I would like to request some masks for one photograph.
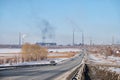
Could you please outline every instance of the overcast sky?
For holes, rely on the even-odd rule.
[[[72,44],[72,36],[73,28],[75,31],[75,43],[81,43],[81,33],[84,32],[85,38],[85,43],[89,43],[89,40],[92,39],[94,44],[95,43],[99,43],[97,44],[105,43],[107,44],[112,42],[112,36],[114,36],[115,40],[115,42],[120,42],[120,0],[0,0],[0,44],[17,44],[18,42],[18,38],[19,32],[20,32],[27,35],[24,40],[24,42],[28,42],[33,43],[42,41],[42,35],[43,35],[42,31],[45,26],[43,21],[45,21],[50,25],[47,27],[52,28],[52,37],[47,36],[45,42],[56,42],[59,44]]]

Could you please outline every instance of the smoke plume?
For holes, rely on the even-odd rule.
[[[45,40],[50,39],[54,39],[55,37],[55,30],[53,26],[48,22],[50,21],[48,21],[44,19],[45,20],[41,20],[40,22],[40,26],[39,27],[41,31],[42,37],[43,42],[45,42]]]

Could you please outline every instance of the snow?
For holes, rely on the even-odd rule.
[[[13,66],[26,65],[30,65],[43,64],[50,64],[50,61],[54,61],[58,64],[63,63],[63,61],[70,59],[68,58],[55,58],[51,59],[48,59],[39,61],[35,61],[27,62],[19,63],[15,64],[15,63],[11,65]],[[0,65],[1,66],[12,66],[8,63],[6,64],[4,64]]]
[[[19,48],[2,48],[1,50],[0,48],[0,53],[17,53],[21,52],[21,49]],[[49,53],[50,51],[55,52],[67,52],[74,51],[72,52],[82,51],[80,49],[70,48],[65,48],[63,49],[48,49]]]
[[[89,61],[91,61],[95,63],[99,63],[112,64],[116,65],[117,63],[117,65],[120,64],[120,57],[108,56],[106,59],[103,55],[97,54],[89,54]]]
[[[89,61],[99,64],[105,64],[112,65],[116,65],[120,66],[120,57],[108,56],[106,59],[103,55],[97,54],[89,54],[88,57]],[[114,67],[107,67],[106,70],[118,73],[119,75],[120,73],[120,68]]]
[[[14,49],[8,48],[2,48],[1,50],[0,48],[0,53],[17,53],[21,51],[21,49],[15,48]]]
[[[66,56],[68,54],[64,54],[54,53],[49,53],[48,56]]]
[[[0,56],[9,57],[15,56],[19,56],[19,52],[21,52],[21,49],[19,48],[4,48],[0,49]],[[80,52],[81,50],[80,49],[70,48],[66,48],[62,49],[48,49],[48,52],[52,52],[50,51],[55,52]],[[57,56],[64,56],[64,54],[55,54],[53,53],[48,55],[52,56],[54,55]]]
[[[110,67],[109,66],[108,70],[114,72],[118,73],[119,75],[120,73],[120,68]]]
[[[15,66],[18,65],[29,65],[42,64],[50,64],[50,61],[54,61],[58,64],[63,63],[63,62],[68,60],[71,58],[50,58],[52,59],[48,59],[39,61],[25,62],[23,63],[11,64]],[[0,56],[19,56],[19,51],[20,53],[21,49],[17,49],[13,48],[15,49],[12,49],[8,48],[10,49],[6,48],[4,49],[0,49]],[[75,52],[82,51],[80,49],[68,48],[70,49],[67,48],[65,49],[48,49],[49,52],[52,52],[50,51],[55,52],[71,52],[71,51]],[[48,55],[51,56],[62,56],[66,54],[58,54],[52,53]],[[9,64],[3,64],[1,65],[0,66],[12,66]],[[77,56],[77,55],[76,54],[76,56]],[[73,56],[73,58],[74,58],[74,57]]]
[[[55,52],[77,52],[82,51],[80,49],[70,48],[67,48],[63,49],[48,49],[49,52],[52,52],[50,51]]]

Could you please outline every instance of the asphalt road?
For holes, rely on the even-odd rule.
[[[82,54],[65,62],[61,64],[57,64],[56,66],[41,66],[33,67],[23,68],[19,68],[11,70],[8,70],[0,71],[0,80],[52,80],[57,77],[66,72],[70,70],[81,63],[82,59],[84,55],[85,54]]]

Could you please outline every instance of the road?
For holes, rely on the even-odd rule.
[[[84,55],[85,54],[80,54],[82,55],[76,56],[76,57],[69,60],[61,64],[57,64],[56,66],[41,66],[33,67],[23,68],[19,68],[11,70],[8,70],[0,71],[0,80],[52,80],[64,73],[70,70],[81,63],[82,59]]]

